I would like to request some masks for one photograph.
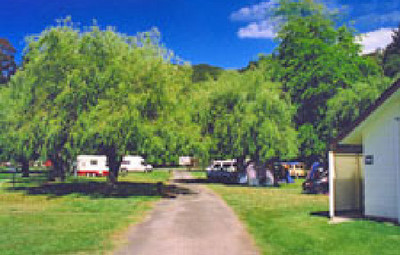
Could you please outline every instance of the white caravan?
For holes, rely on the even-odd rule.
[[[121,171],[137,171],[148,172],[152,171],[152,167],[153,168],[150,164],[147,164],[142,156],[132,156],[128,155],[123,157],[120,168]]]
[[[107,157],[102,155],[81,155],[77,156],[76,172],[78,176],[108,176],[109,174],[109,168],[107,165]]]

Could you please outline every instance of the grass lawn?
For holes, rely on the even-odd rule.
[[[207,172],[205,171],[190,171],[190,173],[194,178],[203,179],[207,178]]]
[[[400,254],[400,227],[387,223],[380,223],[365,221],[350,222],[334,225],[328,223],[328,219],[320,216],[312,216],[311,212],[328,211],[328,195],[311,195],[301,194],[301,179],[294,184],[286,185],[279,188],[255,188],[213,184],[209,186],[224,199],[232,207],[239,217],[247,226],[249,231],[264,254]]]
[[[0,183],[0,255],[43,254],[103,254],[112,249],[114,245],[124,241],[119,234],[125,230],[129,224],[140,221],[152,207],[153,203],[159,199],[156,182],[165,181],[169,178],[169,173],[165,171],[155,171],[151,173],[131,173],[127,176],[120,178],[121,184],[114,189],[110,189],[105,183],[105,178],[69,178],[66,183],[44,184],[45,178],[39,175],[33,175],[28,181],[17,177],[16,190],[11,189],[12,185],[5,182],[7,176],[3,174],[0,179],[4,181]]]

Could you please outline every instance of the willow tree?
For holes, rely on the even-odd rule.
[[[26,132],[26,136],[15,135],[19,143],[10,143],[10,151],[25,143],[36,145],[36,140],[40,138],[36,152],[52,161],[54,166],[54,176],[64,179],[65,171],[70,163],[77,154],[88,151],[108,154],[112,170],[116,171],[115,156],[123,151],[146,153],[152,149],[172,151],[173,140],[166,142],[165,136],[172,140],[175,135],[167,128],[173,126],[177,131],[179,126],[169,114],[175,111],[179,93],[190,80],[191,75],[187,68],[178,64],[179,59],[171,57],[171,53],[160,46],[158,31],[154,30],[134,36],[127,36],[116,32],[111,28],[102,30],[97,26],[93,26],[83,31],[72,23],[70,19],[62,20],[57,26],[50,27],[37,36],[28,38],[28,44],[25,50],[23,69],[12,78],[11,94],[27,94],[14,111],[19,114],[17,127],[23,130],[35,130],[35,132]],[[156,139],[158,133],[163,139]],[[98,130],[93,131],[91,124]]]
[[[116,84],[115,88],[109,89],[99,101],[86,112],[79,116],[78,122],[74,131],[73,140],[76,146],[82,151],[99,153],[107,155],[109,160],[110,174],[109,178],[112,183],[117,181],[119,167],[123,155],[131,154],[144,156],[149,161],[154,163],[177,162],[179,155],[193,154],[199,151],[201,137],[199,130],[191,121],[189,113],[185,106],[187,91],[191,83],[191,70],[189,66],[181,63],[172,53],[160,45],[158,32],[154,30],[147,33],[142,33],[133,38],[126,38],[126,43],[120,47],[123,57],[114,62],[113,74]]]
[[[112,72],[109,67],[115,59],[122,56],[117,54],[122,41],[119,36],[111,30],[102,33],[96,25],[88,31],[82,32],[68,19],[55,26],[47,29],[38,36],[29,38],[24,58],[28,61],[24,63],[23,69],[12,78],[15,83],[12,90],[29,94],[29,100],[24,101],[20,108],[26,108],[21,117],[20,127],[32,125],[41,127],[36,131],[41,135],[32,133],[26,137],[31,142],[41,136],[40,151],[42,156],[51,160],[54,166],[54,175],[64,179],[64,173],[71,159],[70,142],[71,132],[79,116],[91,106],[97,104],[98,99],[104,94],[106,90],[115,85]]]
[[[29,93],[29,85],[22,82],[27,80],[22,73],[10,80],[7,87],[3,87],[0,91],[0,127],[1,131],[0,136],[0,146],[2,149],[2,155],[4,159],[13,160],[21,164],[22,168],[23,177],[29,177],[29,161],[38,159],[40,155],[40,150],[42,141],[42,129],[41,114],[34,115],[31,110],[33,97],[31,93]]]
[[[202,86],[204,90],[199,98],[198,119],[203,128],[203,135],[211,137],[210,155],[214,158],[237,158],[241,168],[245,158],[250,157],[258,163],[267,161],[276,158],[294,158],[297,152],[296,133],[292,120],[294,111],[289,99],[283,94],[279,84],[268,81],[261,71],[257,70],[240,74],[234,71],[225,73],[216,81],[211,81]]]

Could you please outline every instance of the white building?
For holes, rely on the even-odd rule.
[[[392,219],[400,222],[400,79],[384,92],[378,100],[361,116],[357,120],[351,128],[337,139],[332,146],[329,155],[330,201],[330,216],[333,217],[343,212],[354,212],[371,217]]]

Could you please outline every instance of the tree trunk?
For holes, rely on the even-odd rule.
[[[118,182],[119,168],[120,170],[121,159],[119,159],[115,152],[115,149],[110,149],[107,154],[109,162],[109,173],[108,180],[111,184],[115,184]]]
[[[24,159],[25,160],[21,160],[22,168],[22,177],[27,178],[25,177],[29,177],[29,170],[30,172],[29,165],[29,161]]]
[[[241,156],[237,158],[236,157],[237,163],[237,169],[238,173],[245,173],[246,170],[245,165],[245,156]]]
[[[253,157],[253,158],[257,172],[257,177],[258,175],[258,170],[261,164],[259,155],[259,151],[257,148],[255,154]]]
[[[63,161],[64,176],[70,175],[70,168],[71,166],[70,161],[66,160]]]
[[[65,180],[65,163],[61,157],[57,156],[53,157],[50,158],[50,159],[53,165],[53,168],[49,179],[52,181],[56,180],[59,181],[64,182]]]
[[[260,158],[259,154],[259,150],[257,149],[255,154],[254,157],[255,167],[256,171],[256,175],[260,185],[264,184],[266,179],[265,165],[263,161]]]
[[[108,179],[110,183],[114,184],[118,182],[119,170],[120,166],[120,162],[118,160],[114,160],[114,163],[110,163],[109,166],[110,169]]]

